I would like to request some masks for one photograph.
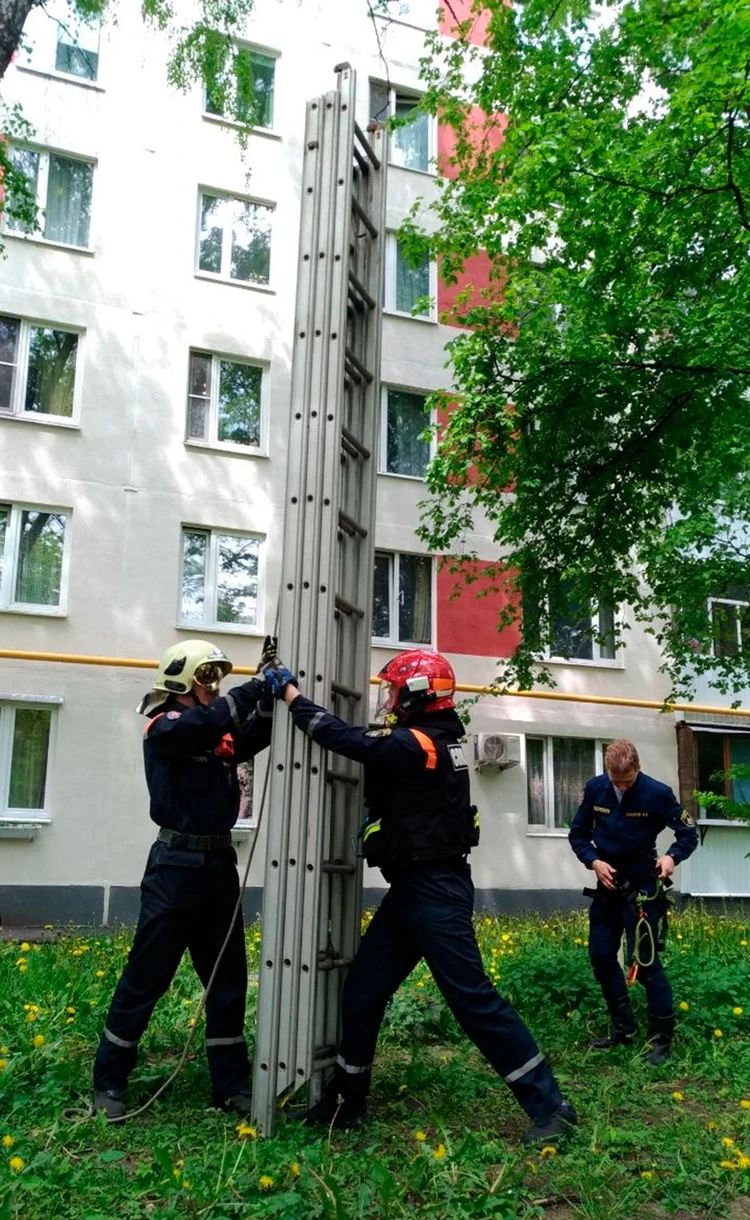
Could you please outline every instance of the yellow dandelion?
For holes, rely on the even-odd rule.
[[[742,1016],[744,1011],[743,1008],[739,1006],[735,1006],[732,1010],[734,1016]]]
[[[82,948],[77,948],[72,951],[72,956],[81,956],[83,952]]]
[[[723,1032],[721,1029],[717,1028],[713,1030],[714,1037],[718,1039],[723,1037]]]
[[[26,953],[31,950],[31,946],[29,942],[23,941],[20,946],[21,952]]]
[[[73,1017],[69,1017],[67,1018],[66,1019],[66,1025],[69,1025],[75,1023],[75,1018]]]
[[[738,1168],[745,1170],[750,1168],[750,1157],[741,1152],[737,1152],[737,1162]]]
[[[192,1184],[188,1179],[183,1179],[181,1185],[182,1185],[182,1189],[188,1192],[192,1191]]]
[[[505,933],[504,933],[501,938],[502,942],[507,942],[511,939],[510,938],[509,934]]]
[[[19,965],[18,969],[19,973],[26,973],[28,969],[28,967],[25,963],[20,965]]]
[[[241,1121],[236,1128],[239,1139],[248,1139],[253,1140],[257,1139],[257,1128],[249,1125]]]
[[[425,1142],[427,1138],[427,1134],[423,1131],[419,1130],[415,1132],[415,1139],[419,1142]]]
[[[7,1148],[11,1148],[14,1144],[15,1140],[13,1136],[9,1134],[5,1134],[2,1138],[2,1143],[3,1147]]]
[[[681,1102],[684,1100],[684,1096],[682,1092],[678,1091],[674,1091],[672,1094],[672,1098],[677,1102]]]
[[[434,1159],[439,1161],[445,1158],[447,1154],[447,1150],[444,1144],[441,1142],[436,1149],[433,1154]]]
[[[72,1006],[68,1006],[66,1009],[66,1012],[71,1015],[74,1015],[76,1012],[76,1008]]]
[[[717,1125],[715,1121],[711,1120],[706,1124],[706,1130],[709,1132],[713,1132],[717,1130]]]
[[[269,1191],[274,1185],[274,1178],[265,1174],[260,1176],[259,1181],[260,1190]]]
[[[745,947],[748,945],[748,941],[745,939],[741,939],[739,943],[741,946]]]
[[[7,1056],[9,1053],[9,1048],[6,1046],[0,1046],[0,1055]]]
[[[734,1147],[734,1140],[728,1137],[724,1137],[721,1141],[722,1146],[726,1148],[730,1148]]]
[[[405,1093],[408,1089],[408,1085],[404,1083],[402,1083],[399,1087],[398,1091],[400,1095],[401,1094]]]
[[[300,1166],[298,1162],[294,1161],[290,1165],[289,1172],[292,1177],[299,1177],[301,1172]]]
[[[23,1158],[19,1156],[14,1156],[9,1159],[9,1166],[12,1171],[19,1174],[24,1168],[25,1162]]]
[[[105,977],[105,971],[101,969],[100,969],[95,972],[95,977],[98,978],[102,979],[101,978]]]
[[[737,1163],[732,1161],[727,1160],[723,1160],[720,1162],[720,1166],[725,1169],[732,1170],[736,1170],[738,1167]]]
[[[739,1103],[741,1109],[750,1110],[750,1099],[742,1099]]]
[[[0,1072],[4,1071],[7,1067],[8,1061],[5,1057],[0,1060]]]
[[[640,1175],[643,1180],[649,1180],[653,1178],[653,1171],[647,1170],[646,1171],[642,1171]]]
[[[33,1039],[33,1044],[35,1048],[40,1048],[44,1045],[45,1041],[45,1037],[41,1034],[36,1034]]]
[[[546,1158],[553,1157],[557,1155],[557,1150],[554,1146],[550,1145],[545,1145],[541,1150],[540,1154],[540,1158]]]
[[[679,1003],[678,1007],[683,1011],[688,1011],[689,1007],[689,1003],[683,1000]]]

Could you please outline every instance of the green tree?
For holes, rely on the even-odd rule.
[[[427,247],[441,258],[443,278],[454,280],[469,256],[486,250],[492,270],[489,288],[461,293],[450,319],[468,327],[449,345],[454,391],[441,397],[449,416],[429,475],[422,536],[460,569],[467,559],[462,543],[478,511],[487,515],[504,558],[494,575],[509,597],[499,625],[523,620],[523,642],[500,676],[504,683],[552,680],[533,663],[572,607],[600,608],[628,603],[660,640],[676,691],[688,691],[695,671],[713,674],[718,685],[732,691],[750,682],[750,649],[714,658],[708,599],[747,582],[750,547],[750,83],[750,0],[632,0],[604,10],[586,0],[478,0],[453,43],[434,37],[423,65],[427,107],[456,131],[452,167],[436,206],[438,229],[430,239],[411,221],[402,234],[415,260]],[[468,33],[479,13],[489,20],[484,48],[473,47]]]

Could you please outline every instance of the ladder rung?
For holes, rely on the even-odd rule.
[[[343,613],[348,615],[352,615],[363,619],[365,615],[364,609],[349,601],[337,595],[335,598],[335,607]]]
[[[329,874],[351,875],[355,873],[356,869],[354,865],[341,862],[332,862],[324,861],[321,865],[321,872]]]
[[[368,533],[367,529],[343,511],[339,509],[339,526],[347,533],[353,537],[356,533],[363,538],[367,537]]]
[[[366,303],[370,309],[376,309],[376,302],[355,274],[350,269],[349,274],[349,285],[354,288],[356,292]]]
[[[372,382],[374,378],[372,373],[359,359],[351,350],[348,346],[345,350],[345,356],[346,360],[353,369],[355,369],[368,384]]]
[[[341,434],[343,439],[350,448],[356,450],[359,455],[368,460],[371,455],[370,450],[346,427],[342,426]]]
[[[333,695],[337,695],[354,700],[360,700],[362,697],[362,692],[344,685],[336,682],[331,682],[331,691]]]
[[[368,214],[356,198],[352,196],[351,202],[353,210],[362,222],[367,230],[373,238],[378,238],[378,231]]]
[[[380,170],[380,161],[374,152],[369,141],[359,125],[355,122],[355,139],[359,140],[365,153],[373,166],[376,170]]]
[[[363,176],[369,174],[369,165],[357,147],[353,145],[353,152],[354,158]]]
[[[349,957],[329,958],[324,958],[318,961],[318,969],[321,971],[330,971],[343,968],[349,966],[353,959]]]
[[[336,1064],[336,1046],[326,1045],[321,1047],[316,1048],[313,1053],[313,1070],[321,1070]]]
[[[359,785],[359,776],[328,769],[325,777],[328,782],[339,782],[353,786]]]
[[[348,291],[348,299],[347,312],[348,316],[353,317],[355,312],[362,314],[365,308],[364,303],[356,296],[350,284]]]

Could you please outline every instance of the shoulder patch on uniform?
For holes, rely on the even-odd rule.
[[[696,825],[694,816],[686,809],[683,809],[680,815],[680,821],[687,826],[692,827]]]
[[[172,710],[166,713],[166,718],[172,720],[178,719],[181,717],[181,713],[175,710]]]
[[[452,744],[447,746],[448,752],[451,758],[454,770],[468,770],[468,766],[462,746],[458,744]]]
[[[369,738],[374,738],[385,737],[392,734],[392,729],[388,727],[379,728],[366,731],[365,736]]]

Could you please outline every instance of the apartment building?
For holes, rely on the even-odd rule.
[[[254,127],[243,153],[234,128],[199,88],[180,94],[166,82],[167,45],[127,5],[103,28],[59,24],[39,10],[5,83],[34,127],[33,140],[16,152],[37,187],[42,229],[23,233],[6,224],[0,297],[0,648],[68,654],[153,659],[173,640],[196,635],[214,640],[239,665],[253,665],[276,616],[279,593],[305,102],[334,86],[334,66],[347,60],[357,72],[359,122],[406,114],[416,105],[425,31],[437,20],[432,0],[400,0],[389,17],[371,17],[365,0],[258,0],[246,31],[257,87]],[[153,675],[146,669],[0,659],[0,913],[6,923],[58,921],[105,923],[134,918],[143,863],[152,838],[135,708]],[[453,582],[415,536],[429,446],[422,438],[424,397],[446,383],[445,344],[455,332],[439,320],[452,298],[429,263],[413,269],[401,255],[396,230],[415,200],[435,197],[439,154],[449,143],[439,125],[423,115],[390,140],[372,673],[402,646],[432,645],[450,657],[461,683],[484,684],[514,639],[496,631],[497,605],[470,589],[452,601]],[[602,746],[617,735],[637,741],[645,770],[679,786],[675,719],[647,709],[515,697],[481,700],[472,707],[467,750],[482,754],[472,780],[483,828],[473,870],[481,901],[509,909],[577,906],[588,876],[569,850],[565,829],[586,778],[601,768]],[[551,658],[562,693],[662,700],[668,689],[653,640],[633,625],[625,652],[594,643],[578,619],[559,625],[569,660]],[[241,864],[255,833],[254,800],[265,768],[262,756],[244,778],[245,797],[235,836]],[[263,829],[250,878],[250,908],[260,908]],[[479,521],[472,543],[487,561],[496,556],[489,532]],[[750,893],[748,874],[739,863],[721,892]],[[365,878],[370,899],[383,881],[374,872]],[[708,884],[695,861],[692,892]],[[414,305],[427,295],[435,304],[415,316]],[[721,826],[707,837],[741,834]],[[511,766],[491,761],[500,749]]]

